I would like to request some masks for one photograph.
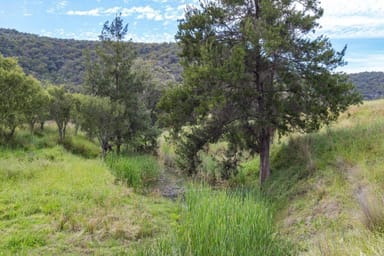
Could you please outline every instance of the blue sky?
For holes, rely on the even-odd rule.
[[[111,20],[117,12],[121,12],[125,21],[129,24],[129,37],[138,42],[172,42],[177,29],[177,20],[183,17],[184,9],[186,5],[196,4],[197,0],[55,0],[0,0],[0,27],[16,29],[16,30],[51,37],[96,40],[100,32],[103,23],[107,20]],[[384,0],[321,0],[321,4],[325,11],[324,17],[320,20],[321,28],[319,32],[330,37],[336,49],[341,50],[344,45],[348,45],[346,59],[349,64],[341,69],[349,73],[365,71],[384,71]]]

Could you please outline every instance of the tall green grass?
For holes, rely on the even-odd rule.
[[[354,107],[337,122],[319,132],[305,135],[293,135],[288,138],[284,138],[273,146],[271,157],[272,176],[264,187],[265,196],[269,198],[278,206],[277,217],[281,232],[291,237],[301,248],[304,255],[381,255],[384,238],[383,227],[384,191],[384,145],[383,141],[384,125],[384,101],[366,103],[359,107]]]
[[[137,189],[141,189],[146,188],[153,184],[158,180],[160,173],[160,167],[156,160],[153,156],[148,155],[126,156],[119,156],[115,154],[109,154],[106,159],[106,162],[116,179],[125,183],[129,186]]]
[[[215,191],[208,188],[201,187],[199,188],[192,188],[187,191],[185,195],[185,201],[182,205],[180,215],[179,225],[175,228],[170,236],[161,240],[153,247],[142,253],[142,255],[193,255],[197,256],[214,255],[220,256],[225,255],[291,255],[293,252],[291,247],[282,239],[277,234],[273,224],[272,212],[269,204],[262,200],[258,193],[246,191],[231,192],[227,191]]]
[[[0,255],[135,255],[135,249],[167,230],[174,221],[173,217],[177,208],[175,204],[159,197],[154,196],[148,197],[135,194],[132,190],[115,183],[114,178],[104,163],[98,159],[85,159],[68,153],[61,145],[32,151],[21,149],[12,149],[0,147]]]
[[[95,158],[101,155],[101,153],[100,146],[96,143],[81,135],[73,135],[75,136],[67,137],[62,143],[63,147],[68,151],[72,153],[72,154],[79,155],[86,158]]]

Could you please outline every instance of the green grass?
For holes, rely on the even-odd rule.
[[[224,255],[291,255],[293,252],[292,247],[285,241],[278,236],[274,228],[271,209],[269,204],[262,199],[257,192],[247,191],[229,191],[219,190],[215,191],[204,187],[191,187],[185,195],[185,200],[182,204],[180,214],[179,225],[174,227],[173,232],[168,236],[157,242],[157,245],[147,250],[143,255]]]
[[[154,184],[158,180],[160,173],[160,167],[155,158],[149,155],[123,156],[118,156],[114,154],[109,154],[106,159],[107,164],[116,178],[117,180],[121,181],[131,187],[137,189],[141,189],[146,188]]]
[[[135,254],[135,250],[148,243],[166,230],[174,221],[173,217],[177,209],[176,205],[155,195],[148,197],[135,194],[130,188],[115,183],[115,179],[104,163],[97,159],[86,159],[70,154],[60,146],[54,146],[50,148],[30,150],[9,148],[8,146],[1,146],[0,154],[0,255],[77,255],[94,254],[98,255]]]
[[[101,155],[101,151],[100,146],[96,143],[92,141],[81,135],[77,135],[75,136],[70,136],[65,139],[62,144],[65,149],[73,154],[83,156],[81,157],[90,158],[95,158],[100,156]]]
[[[272,176],[264,188],[265,196],[275,203],[278,209],[275,218],[282,234],[291,237],[300,247],[303,255],[383,255],[384,235],[383,231],[384,215],[384,144],[382,139],[384,132],[384,101],[379,101],[365,103],[358,107],[354,107],[335,124],[316,133],[305,135],[294,135],[288,138],[283,138],[280,143],[273,144],[272,155]]]
[[[238,175],[230,178],[229,185],[234,188],[243,187],[248,190],[212,190],[205,187],[192,187],[187,190],[184,200],[174,203],[163,199],[154,193],[144,196],[135,193],[135,189],[144,188],[158,178],[159,168],[155,158],[147,156],[122,157],[110,156],[106,164],[97,159],[89,159],[81,151],[88,152],[87,141],[73,139],[69,150],[56,146],[57,136],[54,129],[47,129],[45,133],[34,135],[21,130],[9,145],[0,147],[0,255],[236,255],[286,255],[293,254],[308,255],[384,255],[384,143],[382,138],[384,133],[384,101],[375,101],[353,108],[336,123],[316,133],[305,135],[294,135],[281,139],[273,145],[271,153],[272,176],[259,194],[258,179],[258,158],[242,163]],[[165,143],[160,148],[160,159],[173,165],[174,153],[172,146]],[[207,153],[201,166],[207,175],[216,175],[218,167]],[[224,145],[210,145],[209,152],[219,156]]]

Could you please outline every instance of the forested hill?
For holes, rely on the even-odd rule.
[[[47,80],[56,84],[72,84],[77,85],[82,84],[85,70],[84,59],[84,50],[88,49],[92,50],[100,42],[96,41],[87,41],[68,39],[58,39],[38,36],[33,34],[22,33],[12,29],[0,29],[0,52],[6,57],[17,57],[20,64],[27,74],[31,74],[40,80]],[[174,76],[176,80],[180,80],[181,69],[177,54],[177,45],[174,43],[133,43],[139,57],[150,62],[159,67],[163,70],[164,76],[168,78],[170,74]],[[157,71],[157,75],[162,74]]]
[[[369,100],[375,99],[384,98],[384,72],[360,72],[362,73],[349,74],[351,80],[356,86],[358,91],[363,95],[364,99]]]
[[[19,32],[15,30],[0,28],[0,52],[6,57],[13,56],[18,58],[20,64],[27,74],[31,74],[41,80],[47,80],[56,84],[69,84],[78,85],[82,83],[85,69],[83,55],[86,48],[93,50],[99,42],[95,41],[84,41],[69,39],[57,39]],[[177,80],[180,80],[182,70],[179,61],[177,54],[177,45],[174,43],[133,43],[140,57],[156,66],[160,72],[156,72],[157,79],[164,80],[173,77]],[[384,72],[363,72],[349,75],[351,79],[366,100],[384,98]]]

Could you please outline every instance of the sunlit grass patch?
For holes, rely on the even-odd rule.
[[[0,255],[82,255],[86,254],[115,255],[119,253],[132,254],[143,242],[151,240],[167,229],[170,223],[175,221],[171,217],[177,209],[174,203],[158,197],[146,197],[135,194],[131,189],[123,185],[115,184],[115,179],[103,162],[97,159],[89,160],[70,154],[59,145],[51,148],[32,151],[8,149],[4,148],[0,149],[0,202]]]
[[[273,224],[272,212],[269,204],[263,201],[257,192],[247,191],[216,191],[203,187],[192,187],[185,193],[185,201],[181,207],[179,225],[174,228],[172,233],[161,240],[153,247],[142,253],[144,255],[261,255],[289,255],[294,252],[287,242],[280,238],[277,234]]]

